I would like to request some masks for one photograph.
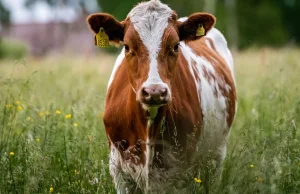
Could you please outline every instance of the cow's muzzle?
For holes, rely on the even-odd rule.
[[[163,105],[169,103],[171,99],[170,94],[168,87],[162,84],[152,84],[148,86],[143,86],[140,91],[138,100],[145,105],[149,107],[154,107]]]

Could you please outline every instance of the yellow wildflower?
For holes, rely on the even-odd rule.
[[[6,104],[5,107],[7,108],[11,108],[12,106],[12,104]]]
[[[257,180],[257,182],[263,182],[263,181],[262,177],[258,177]]]
[[[60,110],[56,110],[56,114],[59,115],[61,114],[61,111]]]
[[[27,118],[27,121],[30,121],[31,119],[31,117],[29,115]]]
[[[15,155],[14,152],[10,152],[9,154],[10,156],[14,156]]]
[[[73,116],[70,114],[69,114],[65,115],[66,120],[67,119],[69,119]]]
[[[104,116],[104,112],[102,112],[101,114],[100,112],[100,117],[103,118]]]
[[[202,181],[200,179],[196,178],[194,178],[194,181],[197,183],[201,183]]]
[[[21,104],[20,101],[16,101],[16,104],[19,105]]]
[[[23,110],[22,106],[18,105],[17,108],[19,111]]]
[[[253,168],[255,166],[252,164],[250,164],[250,168]]]
[[[74,127],[78,127],[78,123],[75,122],[74,125]]]
[[[53,187],[50,187],[49,192],[52,193],[53,193],[54,189]]]
[[[36,138],[36,142],[40,143],[38,142],[40,142],[40,138]]]
[[[39,115],[41,117],[42,117],[46,114],[44,112],[40,112]]]
[[[79,173],[75,168],[74,173],[75,175],[79,174]]]

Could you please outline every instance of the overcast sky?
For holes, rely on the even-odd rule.
[[[74,8],[68,7],[62,7],[54,9],[50,7],[47,3],[43,2],[37,2],[33,7],[29,9],[25,7],[25,0],[0,0],[1,1],[3,2],[4,6],[10,10],[11,14],[11,22],[14,23],[29,23],[33,22],[40,23],[45,23],[51,21],[55,21],[53,20],[60,21],[71,22],[78,17],[78,13],[75,12],[78,11]],[[88,1],[90,6],[95,9],[97,5],[94,3],[90,3],[94,1]],[[67,16],[69,17],[64,17]]]

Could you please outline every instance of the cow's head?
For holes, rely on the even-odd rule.
[[[141,102],[145,109],[149,109],[153,107],[158,107],[171,102],[171,92],[172,78],[176,69],[180,47],[180,41],[191,41],[202,37],[197,35],[197,30],[199,26],[203,26],[206,33],[212,28],[215,22],[214,16],[206,13],[195,13],[182,22],[177,20],[177,14],[166,5],[157,0],[141,3],[132,9],[124,21],[118,22],[113,16],[103,13],[92,14],[86,20],[96,35],[101,27],[109,37],[110,42],[123,42],[124,44],[125,59],[129,74],[132,87],[136,94],[137,101]]]

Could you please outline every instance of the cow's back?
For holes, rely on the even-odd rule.
[[[236,93],[235,82],[233,74],[233,62],[231,54],[227,46],[227,43],[224,37],[217,29],[213,28],[206,36],[196,41],[189,42],[187,43],[181,42],[181,50],[185,59],[188,63],[192,78],[196,84],[196,88],[203,118],[200,138],[197,149],[198,153],[202,157],[209,153],[216,157],[225,157],[226,147],[226,140],[236,112]]]

